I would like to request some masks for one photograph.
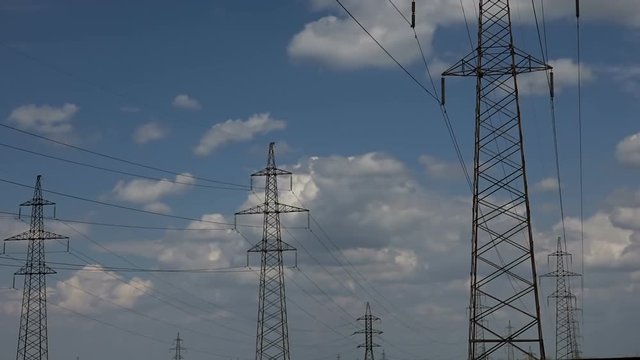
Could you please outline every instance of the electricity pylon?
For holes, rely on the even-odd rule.
[[[277,168],[275,163],[274,146],[273,142],[269,144],[267,167],[251,175],[250,177],[265,176],[265,192],[264,203],[236,213],[236,215],[263,214],[263,236],[260,242],[247,251],[261,253],[260,285],[259,283],[257,334],[256,345],[256,360],[290,360],[283,262],[283,252],[297,250],[281,239],[280,213],[309,212],[305,209],[280,203],[278,199],[278,176],[292,176],[291,172]]]
[[[174,355],[173,360],[183,360],[182,351],[186,350],[182,345],[182,344],[184,340],[180,338],[179,332],[176,339],[175,340],[175,345],[170,350],[174,351]]]
[[[556,307],[555,315],[556,325],[555,329],[556,341],[556,360],[575,359],[580,359],[580,354],[578,340],[578,326],[576,314],[576,297],[571,293],[570,278],[580,276],[580,274],[568,270],[571,254],[563,250],[561,237],[557,238],[557,250],[548,255],[550,259],[554,257],[556,258],[555,270],[541,276],[552,277],[556,279],[556,290],[548,297],[554,299]]]
[[[442,76],[476,76],[475,134],[473,191],[471,276],[468,360],[485,359],[508,344],[512,345],[518,358],[530,354],[528,347],[532,345],[543,360],[545,356],[540,319],[540,310],[524,153],[521,117],[516,79],[518,74],[548,70],[549,66],[516,48],[513,44],[509,0],[479,0],[478,44],[475,50],[444,72]],[[492,314],[494,319],[509,319],[513,327],[513,334],[507,335],[503,322],[489,321]],[[486,300],[481,307],[478,300],[482,297]],[[478,343],[487,344],[483,348]]]
[[[25,275],[19,331],[18,335],[17,360],[48,360],[48,355],[46,292],[46,275],[57,273],[45,263],[45,240],[56,239],[69,239],[67,237],[44,230],[43,206],[55,205],[56,204],[42,198],[41,175],[38,174],[32,199],[19,205],[31,207],[31,217],[29,230],[6,239],[3,241],[28,241],[26,263],[14,275]]]
[[[358,348],[365,348],[364,360],[374,360],[373,347],[380,347],[380,345],[373,342],[373,336],[376,335],[382,334],[382,330],[374,329],[373,325],[375,321],[379,321],[381,319],[379,317],[372,315],[369,302],[367,302],[366,305],[365,315],[357,319],[357,321],[364,321],[364,329],[354,332],[354,334],[365,334],[365,343],[358,345]]]

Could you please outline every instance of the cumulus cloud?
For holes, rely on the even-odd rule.
[[[449,179],[463,176],[463,174],[459,164],[451,162],[444,161],[436,157],[428,155],[423,155],[419,157],[419,161],[425,168],[428,175],[436,178]]]
[[[168,205],[164,203],[160,202],[153,202],[144,206],[144,210],[164,214],[170,214],[171,212],[171,207]]]
[[[174,181],[167,179],[163,179],[158,181],[150,180],[136,179],[128,182],[124,181],[119,181],[112,191],[117,199],[135,203],[148,204],[153,203],[168,195],[174,195],[183,193],[195,183],[195,179],[188,173],[177,175]],[[149,206],[155,206],[153,204]]]
[[[321,63],[335,68],[348,69],[363,67],[390,67],[395,65],[356,23],[345,14],[341,16],[329,15],[306,24],[302,30],[293,37],[288,47],[289,56],[298,60],[309,60]],[[392,9],[383,0],[363,1],[345,1],[346,5],[353,11],[376,38],[402,63],[410,62],[418,59],[419,55],[416,50],[412,33],[408,26],[397,18]],[[425,52],[429,54],[431,50],[431,40],[436,28],[436,22],[425,21],[416,25],[416,31],[422,40]],[[437,11],[429,18],[434,19],[439,17],[444,20],[449,18],[442,7],[426,4],[418,8],[421,15],[427,14],[431,9]]]
[[[13,110],[9,116],[8,122],[24,130],[33,131],[49,137],[60,139],[67,139],[73,134],[73,127],[70,121],[80,108],[76,104],[67,103],[60,107],[45,105],[40,106],[32,104],[21,106]]]
[[[635,97],[640,97],[640,66],[636,65],[619,65],[607,67],[603,71],[606,73],[611,74],[616,81],[622,85],[622,89],[629,94]]]
[[[201,105],[197,99],[193,98],[186,94],[178,94],[174,99],[172,103],[173,107],[194,111],[202,109]]]
[[[140,126],[134,131],[133,138],[134,141],[139,144],[144,144],[151,141],[158,140],[165,138],[168,134],[168,130],[156,122],[150,122]]]
[[[553,177],[549,177],[541,180],[535,184],[533,188],[535,191],[544,192],[550,192],[557,191],[559,187],[558,183],[557,178]]]
[[[579,65],[572,59],[566,58],[549,60],[549,64],[553,67],[554,77],[554,90],[557,94],[564,89],[570,87],[577,87],[578,75],[578,69],[580,69],[581,81],[586,83],[594,80],[594,73],[592,69],[583,63]],[[549,94],[549,89],[547,77],[545,72],[533,72],[535,73],[524,74],[518,77],[518,87],[521,94],[525,95],[529,94],[534,95],[538,95]]]
[[[269,113],[263,113],[259,114],[255,114],[246,120],[238,119],[230,119],[224,122],[213,125],[204,135],[201,139],[199,144],[195,147],[194,152],[198,155],[207,155],[223,145],[233,142],[245,141],[253,139],[256,135],[268,133],[272,131],[284,129],[286,125],[285,121],[272,118]]]
[[[329,13],[306,24],[291,40],[288,46],[288,53],[291,59],[316,62],[333,68],[344,69],[375,67],[391,67],[396,65],[371,39],[334,1],[320,0],[310,0],[312,9]],[[396,12],[388,1],[380,0],[360,1],[356,0],[342,0],[345,5],[383,46],[389,51],[404,65],[420,60],[413,33],[407,24]],[[431,56],[434,36],[440,28],[464,23],[459,0],[448,0],[434,1],[418,0],[416,4],[416,31],[427,57]],[[586,21],[620,24],[633,27],[640,27],[640,5],[637,1],[621,0],[602,1],[598,0],[582,0],[581,5],[581,18]],[[569,18],[575,16],[574,3],[563,1],[556,1],[545,5],[545,17],[547,21]],[[533,26],[534,18],[531,2],[527,0],[515,0],[510,3],[513,14],[512,19],[517,24]],[[462,4],[469,15],[478,4],[471,0],[463,0]],[[401,11],[408,17],[410,10],[408,3],[398,5]]]
[[[640,165],[640,133],[636,133],[625,138],[618,143],[616,147],[616,158],[620,164],[636,167]]]
[[[151,281],[142,279],[135,277],[127,281],[120,281],[118,275],[112,272],[106,271],[78,271],[68,279],[64,281],[59,281],[56,285],[55,291],[56,299],[61,307],[84,313],[97,313],[109,308],[113,308],[115,304],[123,307],[130,308],[134,306],[138,300],[148,289],[152,289],[153,285]],[[95,267],[88,268],[88,266],[83,269],[95,269]],[[99,270],[102,267],[96,266]]]

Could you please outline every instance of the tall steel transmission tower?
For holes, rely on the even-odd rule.
[[[555,300],[556,309],[555,313],[556,325],[555,331],[556,339],[556,354],[555,358],[559,360],[572,359],[580,359],[580,354],[578,340],[578,326],[576,314],[576,297],[571,293],[570,278],[580,276],[580,274],[568,270],[571,254],[563,250],[561,237],[558,237],[557,244],[557,250],[549,255],[550,259],[555,257],[555,270],[541,276],[552,277],[556,279],[556,289],[549,297]]]
[[[182,345],[184,340],[180,338],[179,332],[176,339],[175,340],[175,345],[170,350],[174,351],[174,355],[173,360],[183,360],[182,351],[186,350]]]
[[[274,142],[269,144],[267,167],[251,175],[252,179],[258,176],[265,177],[265,192],[264,203],[236,213],[236,215],[263,214],[263,236],[260,242],[247,251],[260,253],[261,259],[256,347],[256,360],[290,360],[283,262],[283,252],[297,250],[281,239],[280,213],[307,212],[309,210],[298,207],[283,204],[278,201],[278,176],[292,176],[291,172],[276,168],[274,149]]]
[[[379,321],[381,319],[379,317],[372,315],[369,302],[367,302],[366,305],[365,315],[356,320],[364,322],[364,329],[354,332],[354,334],[365,334],[365,343],[358,345],[358,348],[365,348],[364,360],[374,360],[373,347],[380,347],[380,345],[373,342],[373,336],[381,334],[383,332],[373,327],[375,321]]]
[[[6,239],[4,241],[28,241],[26,263],[14,275],[25,275],[18,341],[16,360],[48,360],[48,354],[46,294],[46,275],[57,273],[47,266],[45,260],[45,240],[56,239],[68,239],[68,237],[52,233],[44,229],[43,210],[44,206],[56,204],[42,198],[41,175],[38,174],[32,199],[19,205],[31,207],[31,218],[29,230]]]
[[[530,356],[529,345],[544,359],[545,355],[543,343],[538,291],[523,144],[522,126],[518,95],[517,74],[548,70],[549,66],[517,49],[513,43],[509,0],[479,0],[478,43],[476,49],[445,72],[442,76],[476,76],[475,134],[472,227],[472,252],[468,359],[473,360],[486,358],[508,344],[512,345],[517,357]],[[490,317],[511,320],[513,332],[510,336],[504,328],[504,322],[491,321]],[[487,300],[480,306],[480,297]],[[484,343],[485,347],[476,345]]]

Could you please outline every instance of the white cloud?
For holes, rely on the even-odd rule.
[[[553,177],[549,177],[541,180],[537,183],[534,185],[533,189],[540,192],[548,192],[557,191],[559,187],[558,183],[557,178]]]
[[[601,211],[583,221],[584,229],[585,255],[584,261],[587,266],[610,267],[619,266],[624,250],[630,243],[630,237],[632,232],[615,226],[610,219],[610,215]],[[573,244],[574,248],[572,252],[577,253],[577,244],[575,240],[580,239],[581,225],[579,219],[575,218],[567,218],[565,221],[568,240],[574,240]],[[560,229],[558,224],[555,229]]]
[[[263,113],[259,114],[255,114],[246,120],[236,119],[230,119],[224,122],[213,125],[203,136],[194,151],[198,155],[207,155],[216,149],[228,143],[250,140],[254,138],[257,134],[265,134],[275,130],[279,130],[284,129],[286,125],[285,121],[272,118],[269,113]]]
[[[616,81],[622,85],[622,89],[629,94],[637,98],[640,98],[640,66],[636,65],[619,65],[607,67],[603,71],[606,73],[611,74]]]
[[[339,69],[348,69],[372,67],[394,67],[394,63],[373,41],[334,1],[320,0],[310,0],[312,10],[330,13],[306,24],[291,40],[288,46],[289,57],[298,60],[308,60]],[[399,62],[406,65],[420,59],[413,32],[388,1],[380,0],[359,1],[355,0],[342,0],[344,5]],[[417,0],[416,5],[416,32],[427,57],[431,56],[433,39],[437,29],[453,25],[462,24],[464,20],[460,6],[460,0],[441,0],[437,1]],[[581,20],[624,25],[634,27],[640,27],[640,3],[633,0],[581,0]],[[554,1],[545,5],[545,17],[547,21],[570,19],[575,16],[574,3],[566,1]],[[513,0],[511,4],[513,21],[517,24],[524,24],[533,28],[534,22],[533,9],[529,0]],[[463,0],[462,4],[466,10],[468,19],[474,32],[474,13],[476,13],[477,1]],[[396,4],[407,18],[410,14],[409,2]],[[558,75],[562,84],[562,75]]]
[[[160,202],[154,202],[144,206],[144,210],[150,211],[163,214],[170,214],[171,212],[171,207],[168,205],[164,203]]]
[[[624,165],[635,166],[640,166],[640,133],[636,133],[625,138],[617,144],[616,149],[616,158],[620,163]]]
[[[194,111],[202,109],[201,105],[197,99],[193,98],[186,94],[178,94],[174,99],[172,103],[173,107]]]
[[[350,69],[362,67],[390,67],[395,65],[387,56],[351,18],[344,14],[339,17],[332,15],[325,16],[304,26],[304,29],[294,36],[288,47],[288,53],[294,59],[315,61],[335,68]],[[385,1],[380,0],[364,1],[344,1],[345,5],[353,12],[377,40],[381,42],[401,63],[411,62],[418,59],[420,55],[416,49],[412,31],[407,24],[402,22]],[[416,30],[423,43],[423,47],[428,56],[431,50],[431,40],[436,28],[435,22],[425,21],[416,24]],[[426,14],[431,10],[436,10],[429,18],[446,20],[449,16],[441,11],[440,1],[436,7],[426,3],[422,8],[418,7],[421,14]]]
[[[129,182],[119,181],[112,191],[118,199],[134,203],[140,203],[147,204],[156,202],[160,199],[168,195],[174,195],[182,193],[188,189],[195,183],[195,179],[188,173],[184,173],[176,176],[175,181],[164,179],[159,181],[138,179],[133,180]],[[160,205],[156,204],[156,209]]]
[[[425,168],[428,175],[436,178],[449,179],[463,176],[463,173],[461,169],[459,164],[451,162],[447,162],[430,155],[423,155],[419,157],[419,161]]]
[[[151,289],[153,285],[151,281],[142,279],[135,277],[128,281],[124,280],[122,281],[118,280],[119,276],[113,272],[105,271],[78,271],[68,279],[63,282],[61,281],[56,284],[55,296],[60,306],[83,313],[97,313],[109,308],[114,308],[114,304],[124,307],[129,308],[133,307],[141,296],[145,293],[146,289]],[[87,266],[83,270],[90,270],[96,268]],[[98,270],[102,267],[97,266]]]
[[[578,69],[580,69],[581,81],[584,83],[594,80],[594,74],[591,68],[583,63],[579,66],[573,59],[565,58],[549,60],[549,64],[553,67],[554,77],[554,90],[556,94],[569,87],[577,87],[578,79]],[[549,94],[549,90],[548,81],[545,72],[533,72],[535,73],[524,74],[518,77],[518,87],[521,94],[544,95]]]
[[[143,144],[151,141],[158,140],[162,139],[166,137],[168,133],[167,129],[156,122],[150,122],[140,126],[134,131],[133,138],[135,142],[139,144]]]
[[[39,106],[32,104],[21,106],[13,110],[9,116],[8,121],[12,124],[24,130],[33,131],[37,132],[46,136],[58,139],[67,139],[73,134],[73,127],[70,121],[80,108],[76,104],[67,103],[60,107],[55,107],[47,105]]]
[[[0,298],[2,298],[2,302],[0,306],[0,312],[13,317],[17,317],[20,316],[21,310],[22,296],[22,292],[16,289],[12,289],[2,288],[0,291]],[[15,267],[18,268],[19,266]]]

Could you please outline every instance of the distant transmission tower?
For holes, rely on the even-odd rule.
[[[19,205],[31,207],[31,218],[29,230],[9,238],[4,241],[27,241],[27,253],[25,265],[13,275],[25,275],[20,323],[18,334],[17,360],[48,360],[48,354],[46,291],[46,275],[57,273],[47,266],[45,260],[45,240],[56,239],[68,239],[68,237],[52,233],[44,230],[43,207],[47,205],[55,205],[55,203],[43,199],[41,185],[41,175],[38,174],[32,199]]]
[[[556,322],[556,360],[575,359],[580,359],[580,354],[578,340],[578,326],[576,312],[576,297],[572,294],[570,284],[570,278],[580,276],[580,274],[568,270],[571,254],[563,250],[561,237],[558,237],[557,244],[557,250],[549,255],[549,258],[556,257],[555,270],[541,276],[544,277],[554,277],[556,280],[556,290],[548,297],[555,299],[556,310],[555,314]]]
[[[170,350],[175,351],[174,355],[173,360],[183,360],[182,352],[187,349],[185,349],[182,344],[184,340],[180,338],[179,332],[176,339],[175,340],[175,345]]]
[[[356,320],[364,322],[364,329],[354,332],[354,334],[365,334],[365,343],[358,345],[358,348],[365,348],[364,360],[374,360],[373,347],[380,347],[380,345],[373,342],[373,336],[376,335],[382,334],[382,331],[374,329],[373,325],[375,321],[379,321],[381,319],[379,317],[372,315],[369,302],[367,302],[366,305],[365,315]]]
[[[274,146],[273,142],[269,144],[267,167],[251,175],[252,179],[257,176],[265,176],[265,194],[264,203],[243,211],[237,212],[236,215],[263,214],[263,234],[261,242],[251,248],[247,251],[261,253],[261,264],[258,303],[258,314],[256,348],[256,360],[290,360],[283,262],[283,251],[295,251],[295,248],[283,241],[281,237],[280,213],[309,212],[305,209],[280,203],[278,199],[278,188],[277,177],[283,175],[292,176],[291,172],[277,168],[275,163]]]
[[[508,344],[513,346],[517,358],[530,355],[529,346],[539,353],[541,360],[545,358],[540,317],[539,300],[524,153],[521,117],[516,78],[518,74],[548,70],[549,66],[513,47],[509,0],[479,0],[478,48],[444,72],[442,76],[476,76],[475,135],[472,230],[472,252],[468,360],[485,359]],[[509,319],[513,327],[513,333],[508,336],[503,324],[489,319],[492,314],[495,319]],[[478,300],[482,297],[486,300],[481,307]],[[486,343],[484,348],[477,343]]]

